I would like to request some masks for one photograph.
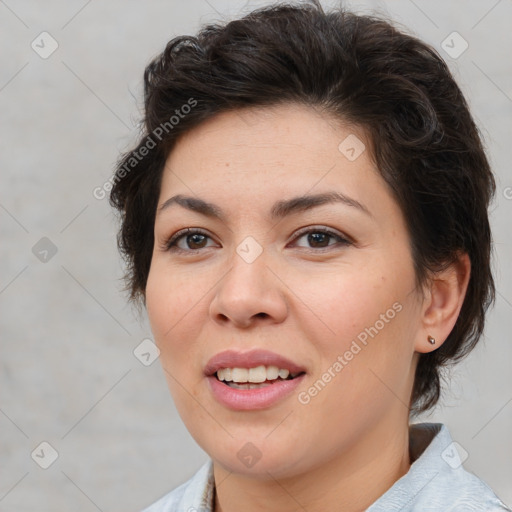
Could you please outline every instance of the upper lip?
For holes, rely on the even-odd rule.
[[[291,374],[305,372],[305,369],[283,356],[266,350],[257,349],[249,351],[242,352],[231,350],[221,352],[212,357],[207,363],[204,369],[205,376],[213,376],[219,369],[226,368],[251,368],[263,365],[266,366],[275,366],[281,369],[285,369],[289,370]]]

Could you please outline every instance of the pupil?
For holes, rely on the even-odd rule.
[[[319,246],[324,247],[326,246],[325,242],[328,242],[329,234],[318,232],[320,233],[313,233],[308,235],[309,240],[310,244],[316,247]],[[188,235],[187,239],[190,245],[203,246],[202,243],[204,243],[206,236],[199,234]]]
[[[313,246],[317,246],[319,245],[314,245],[319,242],[322,247],[326,246],[324,245],[326,244],[322,244],[322,241],[328,241],[328,235],[325,233],[314,233],[309,235],[309,241]]]
[[[190,242],[192,240],[191,244],[189,243],[189,245],[199,244],[200,245],[202,240],[204,243],[205,236],[200,234],[192,234],[194,235],[189,235],[188,240]]]

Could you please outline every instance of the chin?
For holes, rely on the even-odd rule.
[[[210,440],[206,443],[200,443],[203,449],[209,454],[212,459],[226,471],[264,480],[290,477],[307,470],[307,453],[297,451],[297,444],[288,437],[287,442],[282,438],[265,439],[269,431],[259,436],[250,436],[246,435],[221,443]]]

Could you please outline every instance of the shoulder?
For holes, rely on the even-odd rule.
[[[447,512],[505,512],[510,510],[495,494],[491,488],[475,475],[464,469],[458,450],[458,445],[452,439],[446,425],[425,423],[411,426],[411,443],[415,450],[419,450],[419,455],[411,466],[407,474],[400,479],[378,500],[369,508],[367,512],[380,512],[398,510],[405,512],[436,512],[440,510]]]
[[[213,467],[212,461],[209,460],[186,482],[168,493],[141,512],[211,512],[212,508],[214,492]]]
[[[475,512],[484,510],[488,512],[502,512],[510,510],[496,495],[492,489],[483,481],[478,477],[465,469],[462,464],[457,468],[452,468],[446,473],[438,475],[432,483],[432,489],[430,493],[439,492],[437,499],[438,506],[450,505],[444,509],[448,512]],[[432,498],[427,495],[427,499]]]
[[[414,506],[410,510],[414,512],[419,511],[435,511],[442,510],[446,512],[510,512],[509,508],[500,500],[488,485],[475,475],[467,471],[461,466],[457,470],[453,470],[448,475],[439,474],[429,483],[425,489],[413,502]]]

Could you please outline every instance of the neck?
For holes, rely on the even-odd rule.
[[[306,473],[278,479],[270,478],[271,471],[267,473],[267,477],[259,479],[249,476],[232,473],[214,462],[214,473],[216,488],[215,512],[232,512],[236,511],[253,512],[264,510],[270,512],[294,512],[298,510],[317,512],[328,510],[339,510],[345,512],[361,512],[372,504],[410,469],[408,422],[402,422],[403,428],[389,428],[391,425],[381,425],[368,432],[350,449],[332,457]]]

